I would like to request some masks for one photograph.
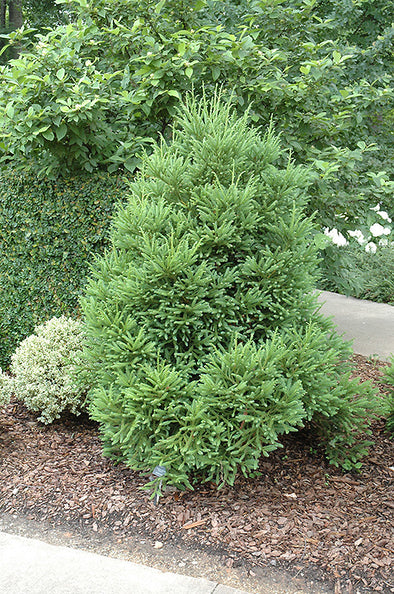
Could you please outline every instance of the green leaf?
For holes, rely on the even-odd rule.
[[[185,73],[188,78],[191,78],[193,74],[193,69],[192,67],[188,67],[185,69]]]
[[[215,82],[219,77],[221,71],[219,67],[215,65],[215,66],[212,67],[212,77]]]
[[[307,66],[300,66],[300,70],[302,74],[308,75],[310,71],[311,67],[310,65],[305,65]]]
[[[177,49],[178,52],[180,56],[183,56],[185,52],[186,46],[187,45],[183,42],[182,42],[178,44]]]
[[[341,60],[341,55],[339,51],[334,50],[332,56],[333,56],[333,60],[335,64],[339,64]]]
[[[63,139],[67,132],[67,125],[64,123],[62,123],[56,130],[56,136],[59,141]]]
[[[42,133],[42,136],[46,139],[50,141],[54,140],[55,137],[53,132],[50,128]]]
[[[46,126],[43,126],[37,130],[34,131],[33,134],[35,136],[42,134],[50,128],[50,126],[48,125],[44,125]]]
[[[162,0],[156,4],[155,9],[154,9],[156,14],[159,14],[164,6],[166,2],[166,0]]]
[[[13,104],[8,104],[5,111],[6,111],[7,116],[11,119],[14,117],[15,110],[14,109]]]
[[[175,90],[171,90],[167,91],[167,94],[171,96],[176,97],[181,100],[182,98],[182,97],[179,91]]]
[[[57,78],[61,81],[64,78],[65,74],[65,70],[64,68],[60,68],[56,73]]]

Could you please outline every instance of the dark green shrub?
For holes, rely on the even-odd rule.
[[[280,436],[308,424],[319,427],[321,441],[326,441],[330,461],[348,468],[357,467],[366,443],[359,443],[359,433],[365,429],[376,405],[371,386],[350,380],[346,360],[351,350],[333,332],[331,324],[315,313],[317,303],[311,292],[316,282],[317,248],[312,238],[313,224],[303,213],[308,173],[290,163],[283,170],[275,165],[281,154],[278,140],[269,130],[263,138],[249,127],[247,115],[238,120],[229,107],[216,98],[212,104],[203,101],[200,108],[192,98],[178,119],[173,144],[164,143],[145,159],[141,173],[131,185],[129,203],[117,211],[112,230],[112,247],[96,264],[83,303],[89,341],[86,356],[93,385],[91,414],[101,425],[105,454],[124,461],[134,469],[147,470],[161,464],[168,472],[162,481],[190,487],[191,473],[196,472],[205,480],[231,484],[239,468],[245,475],[257,468],[260,456],[280,446]]]
[[[114,202],[122,196],[123,182],[106,174],[62,179],[57,181],[40,179],[30,172],[17,172],[10,169],[0,172],[0,365],[5,369],[16,346],[31,333],[36,325],[56,315],[66,314],[77,315],[78,301],[87,271],[92,252],[100,252],[107,241],[108,226]]]
[[[362,259],[360,265],[365,270],[366,280],[363,290],[361,294],[361,298],[394,305],[394,243],[389,246],[380,246],[375,253],[363,253]]]
[[[321,278],[319,281],[319,289],[331,291],[349,296],[359,297],[366,282],[365,271],[355,264],[360,258],[361,246],[339,246],[331,243],[324,248],[322,260],[320,262]]]
[[[366,252],[364,246],[354,245],[340,246],[330,245],[324,251],[324,260],[322,264],[322,278],[320,282],[320,288],[363,299],[394,305],[394,244],[385,246],[379,246],[376,252]]]
[[[383,381],[391,386],[391,391],[388,396],[388,413],[387,426],[390,431],[394,433],[394,356],[391,360],[391,364],[387,367],[386,372],[384,376]]]

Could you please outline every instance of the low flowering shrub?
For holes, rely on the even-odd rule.
[[[36,327],[34,333],[23,341],[12,356],[10,370],[12,375],[5,383],[4,396],[14,393],[16,397],[24,403],[29,410],[40,413],[39,420],[45,424],[49,424],[61,416],[63,412],[68,411],[74,414],[79,414],[84,407],[85,401],[86,388],[78,383],[75,377],[75,364],[79,361],[83,346],[84,335],[82,322],[64,316],[53,318],[43,324]]]

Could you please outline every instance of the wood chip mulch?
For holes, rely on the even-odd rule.
[[[274,565],[296,572],[303,568],[315,568],[329,580],[336,592],[394,592],[392,576],[394,554],[393,507],[393,439],[386,431],[383,421],[374,425],[374,443],[360,473],[345,473],[328,465],[309,437],[301,432],[286,437],[283,448],[261,462],[261,475],[252,479],[239,478],[233,487],[217,491],[213,484],[203,484],[193,492],[174,492],[164,495],[156,507],[147,492],[140,490],[147,478],[101,457],[101,445],[96,425],[86,419],[67,419],[47,427],[42,425],[19,403],[12,401],[0,414],[0,513],[20,513],[31,519],[42,520],[64,526],[72,522],[97,533],[108,531],[120,536],[132,531],[150,534],[164,542],[173,539],[227,550],[230,565],[241,558],[255,565]],[[378,382],[381,376],[383,363],[355,355],[358,376]]]

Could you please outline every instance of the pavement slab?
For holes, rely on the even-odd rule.
[[[55,546],[33,539],[7,534],[0,531],[0,594],[246,594],[248,593],[201,578],[196,578],[163,571],[134,563],[60,546]]]
[[[328,317],[332,317],[334,323],[337,327],[337,332],[347,340],[352,340],[353,352],[366,356],[376,356],[381,360],[389,360],[394,354],[394,307],[390,305],[357,299],[326,291],[322,291],[318,298],[322,306],[320,312]]]

